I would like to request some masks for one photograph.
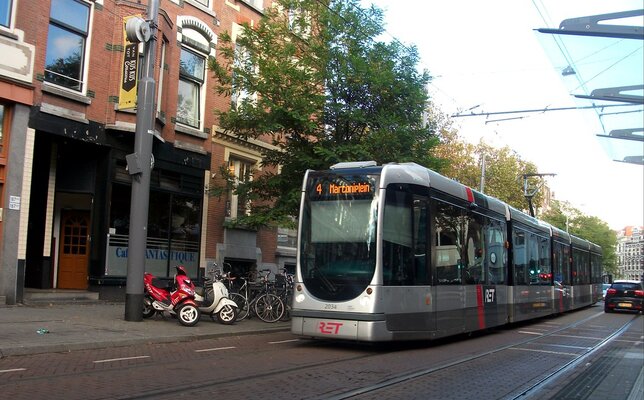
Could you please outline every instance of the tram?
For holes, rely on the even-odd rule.
[[[481,193],[415,163],[392,163],[379,166],[373,161],[338,163],[326,171],[306,171],[302,188],[291,332],[299,336],[373,342],[434,339],[564,312],[588,306],[601,299],[601,248],[540,221],[496,199]]]

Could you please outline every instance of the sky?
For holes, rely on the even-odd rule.
[[[445,114],[473,113],[583,106],[573,95],[543,45],[543,33],[535,32],[536,28],[557,28],[563,19],[644,8],[644,0],[490,0],[486,1],[464,0],[362,0],[362,5],[374,4],[385,12],[385,34],[381,40],[396,39],[404,44],[417,46],[421,58],[420,67],[428,70],[433,79],[428,89],[434,103]],[[482,139],[495,147],[509,146],[524,160],[536,164],[540,173],[557,174],[545,179],[556,200],[566,201],[587,215],[598,217],[616,230],[632,225],[644,225],[644,166],[614,162],[595,135],[604,134],[595,110],[581,111],[576,110],[523,114],[523,118],[512,119],[513,114],[484,117],[452,117],[453,125],[463,139],[476,144]],[[640,63],[637,69],[640,84],[644,75]],[[641,112],[635,115],[641,124],[643,116]]]

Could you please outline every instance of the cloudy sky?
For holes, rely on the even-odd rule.
[[[363,0],[363,5],[372,3],[385,11],[387,36],[417,47],[422,58],[421,67],[426,68],[434,78],[429,88],[432,98],[446,114],[455,115],[470,109],[474,113],[583,106],[572,95],[561,76],[561,66],[555,66],[551,57],[547,55],[543,43],[544,34],[536,32],[536,28],[558,28],[561,21],[570,18],[644,8],[643,0],[492,0],[486,1],[430,0]],[[644,166],[614,162],[595,135],[603,133],[596,111],[554,111],[524,114],[514,120],[515,114],[506,114],[484,117],[454,117],[453,121],[462,137],[475,143],[482,139],[495,146],[509,146],[525,160],[535,163],[541,173],[552,173],[557,175],[546,180],[558,200],[568,201],[583,212],[601,218],[614,230],[629,225],[644,225]],[[634,72],[636,83],[642,84],[641,62]],[[643,58],[640,44],[633,56],[637,61]],[[635,114],[640,122],[644,118],[640,112]],[[636,24],[642,25],[644,18],[638,18]]]

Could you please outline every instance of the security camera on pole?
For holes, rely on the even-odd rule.
[[[159,6],[159,0],[150,0],[148,6],[148,19],[130,18],[126,24],[126,34],[129,41],[135,43],[144,42],[144,68],[142,77],[138,85],[136,123],[134,153],[126,156],[128,171],[132,178],[132,184],[127,271],[125,314],[125,321],[142,321],[144,290],[143,281],[145,266],[145,259],[147,236],[147,226],[149,203],[150,177],[152,165],[152,147],[154,132],[155,110],[154,104],[155,94],[154,66],[155,60],[157,21]]]

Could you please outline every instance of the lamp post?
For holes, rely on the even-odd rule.
[[[144,290],[143,280],[145,267],[145,257],[147,238],[147,225],[149,206],[150,177],[152,165],[152,147],[154,132],[155,109],[154,104],[155,89],[154,72],[157,24],[159,5],[159,0],[150,0],[148,6],[148,18],[146,22],[138,18],[129,20],[126,26],[127,38],[133,42],[144,42],[144,58],[145,62],[143,75],[138,85],[136,123],[134,153],[126,156],[129,174],[132,178],[132,184],[127,269],[126,297],[125,302],[125,321],[142,321]]]

